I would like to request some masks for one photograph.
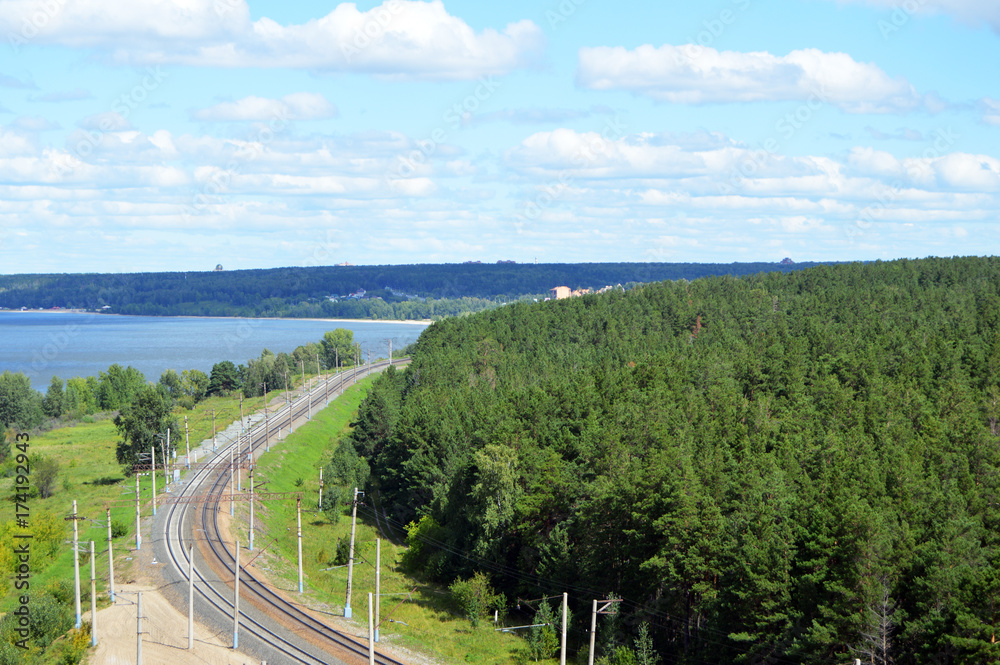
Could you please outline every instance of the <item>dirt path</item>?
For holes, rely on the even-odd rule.
[[[187,617],[175,609],[163,595],[153,587],[139,584],[121,585],[114,605],[98,611],[97,648],[87,661],[92,665],[135,665],[137,655],[136,624],[136,604],[137,592],[142,591],[143,629],[143,662],[147,664],[196,665],[247,665],[258,662],[226,646],[222,640],[231,640],[231,635],[213,635],[203,626],[195,623],[194,650],[187,650]],[[88,611],[85,618],[90,619]]]

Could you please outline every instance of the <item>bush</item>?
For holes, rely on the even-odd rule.
[[[127,535],[129,532],[129,526],[128,524],[118,520],[113,520],[111,530],[113,538],[118,538]]]
[[[487,576],[481,572],[476,572],[472,577],[466,580],[457,580],[449,588],[461,614],[468,618],[474,627],[478,626],[480,620],[492,610],[502,610],[505,606],[505,600],[502,594],[495,592],[491,585]]]

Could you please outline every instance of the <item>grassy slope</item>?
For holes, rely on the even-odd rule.
[[[347,509],[334,525],[318,510],[318,472],[349,429],[349,423],[365,394],[367,382],[360,382],[281,443],[259,459],[258,477],[267,483],[265,490],[274,492],[303,491],[303,564],[307,597],[311,605],[322,607],[333,616],[342,617],[346,595],[347,569],[320,570],[332,566],[338,539],[350,536],[350,513]],[[403,548],[382,539],[382,567],[381,640],[428,653],[446,663],[464,662],[488,665],[513,662],[523,645],[520,639],[509,634],[495,632],[487,621],[477,629],[451,612],[446,590],[415,581],[400,570],[400,559]],[[260,526],[255,542],[269,551],[262,557],[274,583],[286,590],[297,589],[296,552],[295,529],[295,502],[268,502],[259,507],[256,516]],[[375,525],[358,517],[352,604],[354,620],[358,626],[367,626],[367,594],[374,591],[375,538],[379,537]],[[247,509],[243,506],[243,514],[238,511],[237,528],[241,542],[246,542]],[[400,604],[412,590],[411,599]],[[390,623],[389,618],[406,624]],[[271,535],[282,536],[276,542]],[[301,477],[302,486],[295,485]]]
[[[111,419],[98,416],[95,422],[83,422],[31,436],[28,454],[54,458],[61,464],[53,496],[45,499],[34,498],[29,501],[29,529],[46,514],[54,515],[67,541],[72,538],[72,523],[63,519],[72,513],[72,501],[77,500],[78,515],[86,519],[80,522],[80,541],[96,540],[99,594],[107,588],[106,506],[109,502],[134,499],[134,476],[126,480],[115,458],[116,443],[120,438]],[[216,424],[219,430],[240,418],[239,397],[212,397],[201,402],[191,411],[175,409],[181,432],[171,434],[171,441],[178,449],[178,461],[183,461],[185,446],[183,427],[184,415],[188,417],[189,436],[192,447],[212,436],[212,411],[216,410]],[[32,588],[42,588],[54,579],[73,579],[73,560],[70,547],[62,546],[52,560],[36,555],[31,558]],[[114,540],[116,579],[129,580],[129,550],[135,546],[135,508],[131,506],[112,507],[112,521],[122,522],[128,533]],[[14,495],[15,476],[0,478],[0,525],[15,519]],[[12,579],[3,579],[0,583],[0,611],[11,610],[16,603]],[[263,407],[263,397],[244,399],[244,412],[248,414]],[[140,493],[146,503],[152,496],[150,476],[142,476],[140,482]],[[82,585],[89,594],[89,559],[89,554],[81,561],[81,579],[88,582]],[[158,473],[157,489],[163,491],[163,475]],[[280,398],[282,391],[271,391],[268,399]],[[148,516],[149,506],[143,507],[143,515]]]

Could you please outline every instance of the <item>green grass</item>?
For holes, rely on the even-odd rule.
[[[61,531],[56,537],[60,545],[54,557],[47,557],[34,550],[31,560],[32,588],[42,588],[55,579],[72,580],[73,560],[71,549],[62,542],[72,539],[72,522],[64,519],[72,513],[72,501],[77,500],[78,515],[84,518],[79,524],[79,538],[81,542],[96,540],[99,591],[106,591],[107,563],[107,508],[109,504],[133,501],[135,494],[134,476],[126,479],[115,457],[115,449],[120,437],[109,414],[97,414],[75,424],[32,435],[29,441],[29,455],[53,458],[59,462],[60,468],[52,496],[44,499],[37,497],[29,499],[28,533],[47,519],[54,520]],[[212,436],[212,412],[216,411],[216,425],[219,431],[240,417],[239,395],[226,397],[212,397],[198,403],[193,410],[174,409],[181,429],[170,437],[182,461],[185,453],[183,422],[186,415],[191,447]],[[114,540],[116,581],[127,581],[132,577],[128,552],[135,546],[135,503],[111,507],[111,521],[124,523],[128,533]],[[0,530],[10,529],[15,518],[15,463],[13,454],[0,468],[10,474],[0,478]],[[0,611],[10,610],[16,603],[12,579],[5,574],[0,582]],[[150,515],[151,480],[148,475],[140,478],[140,495],[145,503],[142,512],[144,518]],[[263,408],[264,397],[244,399],[244,414]],[[84,557],[80,577],[88,580],[83,586],[89,589],[89,558]],[[11,551],[13,540],[8,533],[7,539],[0,539],[0,552]],[[162,470],[157,479],[158,494],[164,488]],[[277,399],[283,391],[269,391],[268,399]],[[295,383],[301,384],[301,376],[295,376]],[[0,553],[0,569],[5,561]]]
[[[258,478],[268,481],[265,490],[276,492],[302,491],[303,557],[306,603],[342,618],[346,596],[347,569],[321,570],[332,566],[338,538],[350,538],[350,508],[332,525],[318,508],[319,472],[349,430],[349,424],[367,389],[367,381],[361,381],[281,443],[259,459]],[[400,569],[402,549],[383,539],[381,543],[382,640],[420,651],[448,663],[462,662],[489,665],[514,662],[524,642],[511,634],[495,632],[487,620],[474,630],[468,621],[453,614],[447,589],[415,581]],[[257,562],[265,567],[275,584],[297,596],[297,559],[295,531],[295,501],[263,502],[256,510],[256,548],[268,550]],[[358,516],[352,599],[353,622],[367,629],[367,594],[374,591],[375,540],[380,536],[373,524]],[[238,506],[236,528],[241,544],[247,541],[248,507]],[[390,623],[389,618],[406,624]]]

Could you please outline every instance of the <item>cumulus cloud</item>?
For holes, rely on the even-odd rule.
[[[448,14],[441,1],[388,0],[371,10],[361,12],[353,2],[337,5],[328,15],[299,24],[283,25],[265,16],[253,22],[246,0],[149,0],[139,3],[129,0],[77,0],[65,3],[52,3],[47,0],[6,0],[0,4],[0,32],[20,36],[35,17],[45,15],[44,26],[31,30],[31,40],[97,50],[113,61],[126,64],[174,64],[222,67],[285,67],[327,72],[360,71],[388,77],[436,79],[467,79],[503,73],[532,63],[543,44],[541,29],[529,19],[511,23],[502,30],[490,28],[477,32],[460,18]]]
[[[210,122],[268,121],[277,118],[288,120],[311,120],[331,118],[337,115],[337,109],[321,94],[303,92],[287,95],[279,99],[274,99],[250,96],[234,101],[222,103],[192,112],[192,119]]]
[[[910,111],[924,106],[925,100],[906,79],[891,77],[874,64],[857,62],[846,53],[829,53],[814,49],[800,49],[782,57],[766,52],[722,51],[690,44],[678,46],[668,44],[658,47],[644,45],[631,50],[620,47],[581,48],[578,57],[577,81],[580,85],[594,90],[625,90],[663,101],[688,104],[767,101],[816,100],[832,104],[850,113],[886,113]]]

